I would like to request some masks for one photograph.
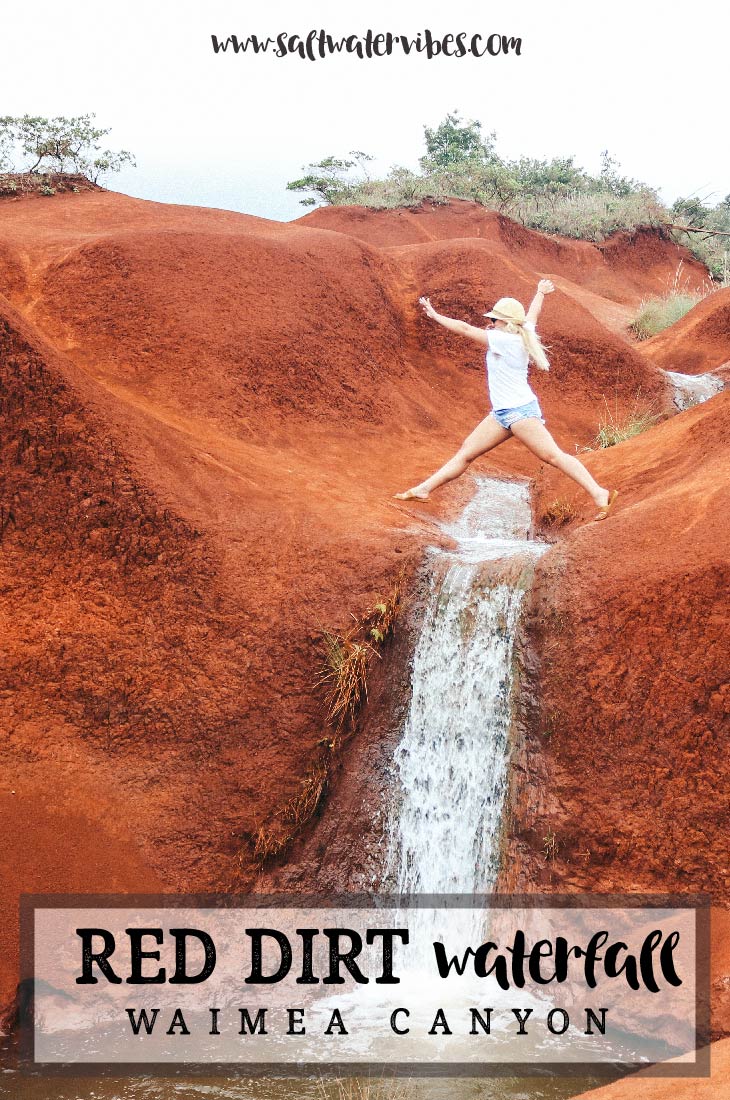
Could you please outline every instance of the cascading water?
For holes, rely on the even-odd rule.
[[[443,529],[458,543],[454,551],[432,550],[432,594],[413,659],[412,697],[403,735],[394,756],[399,780],[390,816],[387,876],[399,894],[481,894],[493,889],[498,869],[500,833],[507,783],[515,631],[532,562],[547,547],[529,538],[531,519],[528,486],[523,482],[479,478],[475,495],[456,524]]]
[[[699,375],[688,375],[676,372],[664,371],[673,388],[673,398],[675,406],[679,411],[684,411],[693,406],[704,402],[725,388],[723,379],[710,373]]]

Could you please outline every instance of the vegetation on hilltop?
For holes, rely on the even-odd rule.
[[[0,173],[18,175],[45,176],[70,173],[83,176],[95,184],[103,174],[118,172],[125,164],[135,164],[133,155],[127,150],[102,149],[101,142],[111,131],[94,125],[95,114],[89,114],[70,118],[62,117],[46,118],[27,115],[20,117],[0,116]]]
[[[472,200],[510,216],[526,226],[547,233],[598,241],[617,231],[649,226],[666,226],[704,262],[715,279],[727,279],[730,262],[730,194],[714,209],[695,198],[679,199],[670,210],[660,201],[656,189],[622,174],[615,159],[603,151],[600,172],[594,176],[575,164],[574,157],[504,159],[496,150],[496,133],[483,134],[480,121],[463,121],[455,110],[434,129],[424,128],[426,152],[419,160],[419,172],[395,165],[383,179],[370,178],[367,165],[374,158],[358,150],[345,158],[329,157],[308,165],[306,175],[287,184],[288,189],[304,193],[303,206],[353,204],[381,208],[415,207],[423,201],[446,202],[450,197]]]

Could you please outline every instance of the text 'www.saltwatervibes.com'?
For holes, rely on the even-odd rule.
[[[334,36],[320,29],[300,35],[284,32],[265,38],[252,34],[242,38],[232,34],[224,38],[211,34],[213,51],[217,54],[225,53],[251,55],[266,54],[275,58],[297,57],[306,60],[314,61],[337,55],[348,55],[363,59],[385,57],[394,55],[436,57],[494,57],[511,54],[520,56],[522,51],[522,38],[497,33],[483,34],[462,32],[437,36],[427,29],[412,36],[376,32],[369,30],[363,35]]]

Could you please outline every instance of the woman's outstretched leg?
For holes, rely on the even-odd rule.
[[[532,417],[515,422],[512,426],[512,433],[519,439],[540,459],[559,469],[583,488],[591,497],[599,509],[606,509],[612,496],[609,490],[599,485],[586,468],[577,458],[562,451],[549,432],[539,419]]]
[[[501,427],[490,413],[474,430],[466,439],[456,454],[433,475],[418,485],[402,493],[396,494],[396,499],[406,500],[413,499],[425,501],[433,490],[462,475],[474,459],[499,445],[509,438],[511,433]]]

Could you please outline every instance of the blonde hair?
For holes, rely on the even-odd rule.
[[[507,321],[504,331],[513,334],[520,334],[523,344],[531,361],[541,370],[548,371],[550,366],[545,349],[535,331],[524,327],[524,322]]]

